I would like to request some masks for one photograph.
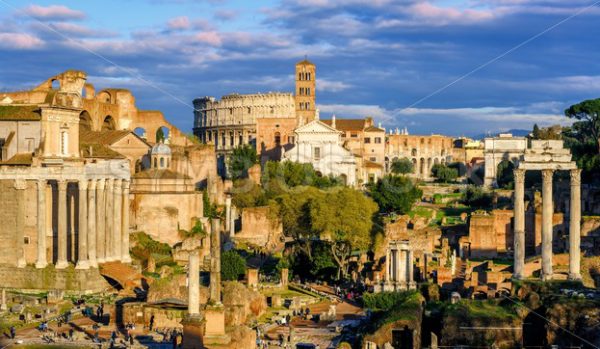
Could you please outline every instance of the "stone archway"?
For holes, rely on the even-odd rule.
[[[80,113],[79,120],[79,130],[80,132],[87,131],[92,131],[94,128],[92,119],[88,111],[84,111]]]
[[[116,123],[112,116],[109,115],[104,118],[102,126],[102,131],[109,130],[116,130]]]

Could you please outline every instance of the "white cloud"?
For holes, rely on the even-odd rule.
[[[44,45],[44,41],[37,37],[29,34],[23,33],[0,33],[0,47],[10,49],[22,49],[26,50],[37,49]]]
[[[351,85],[341,81],[334,81],[321,78],[320,77],[317,81],[316,85],[317,91],[322,91],[337,92],[345,90],[353,86]]]
[[[36,18],[41,19],[84,19],[86,16],[84,12],[76,10],[74,10],[62,5],[51,5],[46,7],[37,5],[31,5],[23,9],[23,13]]]
[[[167,25],[170,30],[186,30],[191,28],[191,23],[188,17],[186,16],[179,16],[181,17],[177,17],[170,19],[167,23]]]

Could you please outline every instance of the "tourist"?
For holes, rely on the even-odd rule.
[[[152,315],[150,319],[149,326],[148,325],[149,331],[151,331],[153,330],[154,322],[154,315]]]
[[[11,339],[14,339],[16,336],[16,328],[13,326],[11,326],[10,329],[10,335]]]

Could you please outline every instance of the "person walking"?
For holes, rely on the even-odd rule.
[[[16,328],[13,326],[11,326],[10,329],[10,335],[11,339],[15,339],[16,335]]]

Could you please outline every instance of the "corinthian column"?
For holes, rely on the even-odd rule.
[[[17,200],[16,235],[17,260],[16,263],[17,267],[22,268],[26,267],[26,262],[24,250],[24,229],[26,212],[25,199],[25,193],[27,186],[27,182],[24,180],[15,180],[14,187],[17,191]]]
[[[68,182],[65,180],[59,180],[58,183],[58,237],[57,241],[58,251],[58,255],[57,262],[55,266],[56,269],[63,269],[68,266],[67,257],[67,221],[69,218],[67,215],[67,188]]]
[[[515,169],[514,172],[515,183],[514,196],[514,264],[513,277],[516,279],[522,279],[524,270],[525,258],[525,206],[524,202],[525,170],[519,169]]]
[[[231,218],[231,203],[232,199],[230,194],[226,194],[225,205],[225,211],[226,215],[225,220],[225,230],[227,231],[231,230],[229,229]]]
[[[129,219],[130,209],[129,192],[129,188],[130,182],[125,180],[123,181],[122,204],[122,224],[121,229],[122,239],[121,252],[122,256],[121,258],[122,262],[127,263],[131,263],[131,258],[129,252]]]
[[[112,236],[113,250],[112,254],[115,260],[121,260],[122,255],[121,252],[121,247],[122,240],[121,233],[122,217],[121,219],[122,195],[122,179],[114,179],[114,194],[113,205],[113,238]]]
[[[553,199],[552,184],[553,170],[547,169],[542,171],[542,177],[543,181],[542,190],[542,280],[548,280],[552,279],[553,273],[552,247],[553,227]]]
[[[570,175],[571,180],[570,185],[570,217],[569,240],[569,280],[581,280],[580,267],[580,245],[581,235],[580,231],[581,213],[581,169],[574,169],[576,170],[571,170]]]
[[[104,263],[106,260],[106,241],[105,234],[106,228],[105,221],[106,223],[105,212],[106,205],[105,198],[105,179],[99,179],[97,185],[97,204],[96,211],[97,217],[96,222],[97,226],[96,245],[96,255],[98,263]]]
[[[89,269],[88,254],[88,246],[87,242],[88,238],[87,231],[88,226],[87,217],[87,190],[88,184],[87,180],[82,180],[78,182],[79,193],[78,200],[79,206],[78,215],[79,213],[78,224],[79,224],[78,231],[78,249],[77,258],[76,269]]]
[[[113,245],[113,239],[114,229],[113,231],[114,213],[113,203],[114,197],[114,180],[110,178],[106,180],[105,189],[105,253],[105,259],[107,262],[115,260],[113,254],[114,250]]]
[[[46,180],[37,180],[37,196],[38,200],[37,207],[37,251],[36,268],[44,268],[47,266],[46,243]]]
[[[88,255],[89,263],[91,267],[98,267],[96,256],[97,243],[96,220],[96,180],[90,180],[88,188],[88,213],[87,211],[88,219]]]

